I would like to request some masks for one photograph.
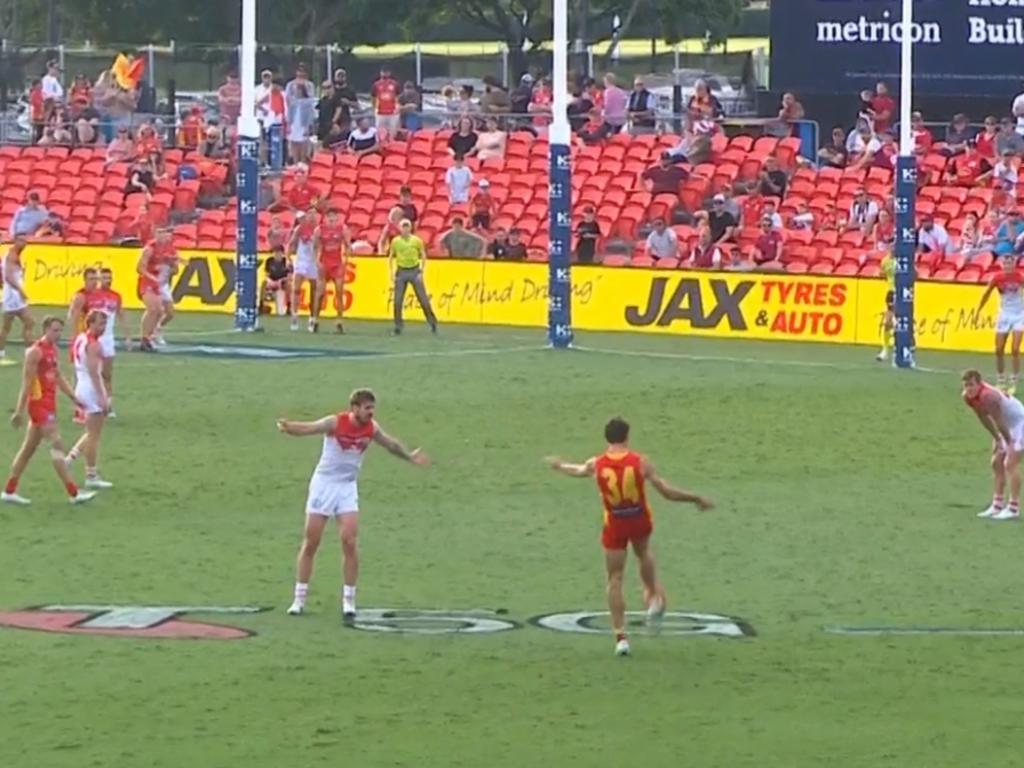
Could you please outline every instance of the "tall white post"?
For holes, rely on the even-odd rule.
[[[550,127],[549,192],[550,213],[549,228],[549,267],[548,334],[550,344],[556,348],[566,348],[572,345],[571,306],[571,279],[570,275],[572,190],[571,179],[571,131],[567,116],[568,96],[568,0],[553,0],[552,122]]]
[[[913,0],[902,0],[902,27],[900,75],[900,154],[906,156],[913,155],[913,139],[911,125],[913,90],[912,78],[913,68],[912,56],[913,50],[912,36],[913,14]]]
[[[235,296],[236,301],[235,324],[239,330],[251,331],[258,327],[257,269],[259,264],[258,249],[259,146],[260,138],[260,127],[255,115],[256,47],[256,0],[240,0],[242,13],[239,70],[242,94],[240,115],[238,120],[237,165],[237,213]]]
[[[917,240],[916,216],[917,172],[911,121],[913,93],[912,83],[913,13],[913,0],[903,0],[901,25],[900,140],[899,156],[896,161],[893,205],[897,232],[894,248],[894,267],[891,296],[894,318],[894,365],[906,369],[915,367],[914,310],[915,256]]]
[[[257,45],[256,32],[257,15],[256,10],[256,0],[242,0],[242,16],[239,73],[241,85],[241,109],[238,128],[240,136],[259,137],[259,127],[255,115],[256,59],[256,49]]]

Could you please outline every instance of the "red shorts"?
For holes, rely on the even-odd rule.
[[[344,279],[344,269],[341,261],[327,260],[322,262],[322,267],[324,279],[331,280],[340,280]]]
[[[161,287],[156,281],[140,276],[138,280],[138,295],[141,299],[146,293],[152,293],[159,296],[161,292]]]
[[[45,426],[56,422],[56,406],[52,403],[42,402],[28,403],[28,412],[31,425],[39,426]]]
[[[621,518],[610,517],[604,527],[601,538],[602,545],[607,550],[622,550],[627,548],[630,543],[645,539],[650,536],[653,530],[653,525],[650,517],[643,515]]]

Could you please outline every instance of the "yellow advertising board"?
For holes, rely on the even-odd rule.
[[[758,339],[874,344],[879,341],[886,287],[882,281],[822,276],[719,273],[578,266],[573,269],[573,325],[577,330],[616,331]],[[542,327],[546,326],[549,272],[546,265],[436,259],[429,261],[424,279],[440,322]],[[136,292],[137,249],[32,244],[25,252],[26,290],[34,304],[67,304],[82,282],[82,272],[89,266],[109,266],[114,270],[116,287],[129,309],[142,306]],[[919,282],[915,287],[916,339],[920,349],[985,351],[991,348],[997,301],[993,300],[981,313],[977,307],[983,287],[977,285]],[[235,265],[232,253],[183,251],[183,266],[174,279],[174,297],[182,311],[233,312]],[[382,320],[392,318],[394,294],[385,258],[356,256],[349,263],[344,302],[347,317]],[[423,319],[411,291],[404,299],[407,320]],[[328,295],[326,315],[334,316],[333,297]]]

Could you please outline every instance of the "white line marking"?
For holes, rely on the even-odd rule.
[[[772,366],[818,368],[838,370],[859,370],[888,368],[889,364],[874,363],[870,365],[825,361],[806,361],[728,356],[705,355],[686,353],[646,351],[615,349],[605,349],[573,345],[572,349],[586,353],[660,359],[674,359],[698,362],[714,362]],[[955,371],[946,369],[917,366],[914,370],[925,373],[948,375]]]

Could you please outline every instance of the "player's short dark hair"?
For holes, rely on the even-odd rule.
[[[411,195],[413,190],[408,186],[402,186],[399,190],[399,195],[407,195],[405,194]]]
[[[455,152],[454,158],[456,161],[461,160],[465,160],[465,154],[461,152],[457,152],[456,154]]]
[[[625,443],[628,439],[630,426],[622,417],[614,417],[605,425],[604,434],[608,443]]]
[[[976,369],[967,369],[962,375],[962,381],[966,383],[983,383],[983,375]]]
[[[326,210],[326,215],[330,216],[331,215],[337,215],[339,214],[339,210],[337,208],[331,207]]]
[[[112,269],[108,267],[103,267],[100,271],[101,276],[102,275],[112,275]]]
[[[51,326],[55,323],[59,324],[62,328],[65,324],[65,320],[58,316],[45,316],[42,322],[42,326],[44,330],[49,330]]]
[[[376,403],[376,397],[372,390],[365,388],[360,388],[353,391],[350,397],[350,405],[357,406],[363,405],[367,403]]]
[[[84,271],[84,276],[95,275],[99,270],[94,267],[87,267]]]
[[[91,310],[87,315],[85,321],[87,326],[92,324],[96,320],[102,317],[105,317],[105,315],[102,311],[98,310]]]
[[[463,225],[464,221],[462,217],[457,217],[452,218],[452,225]]]

